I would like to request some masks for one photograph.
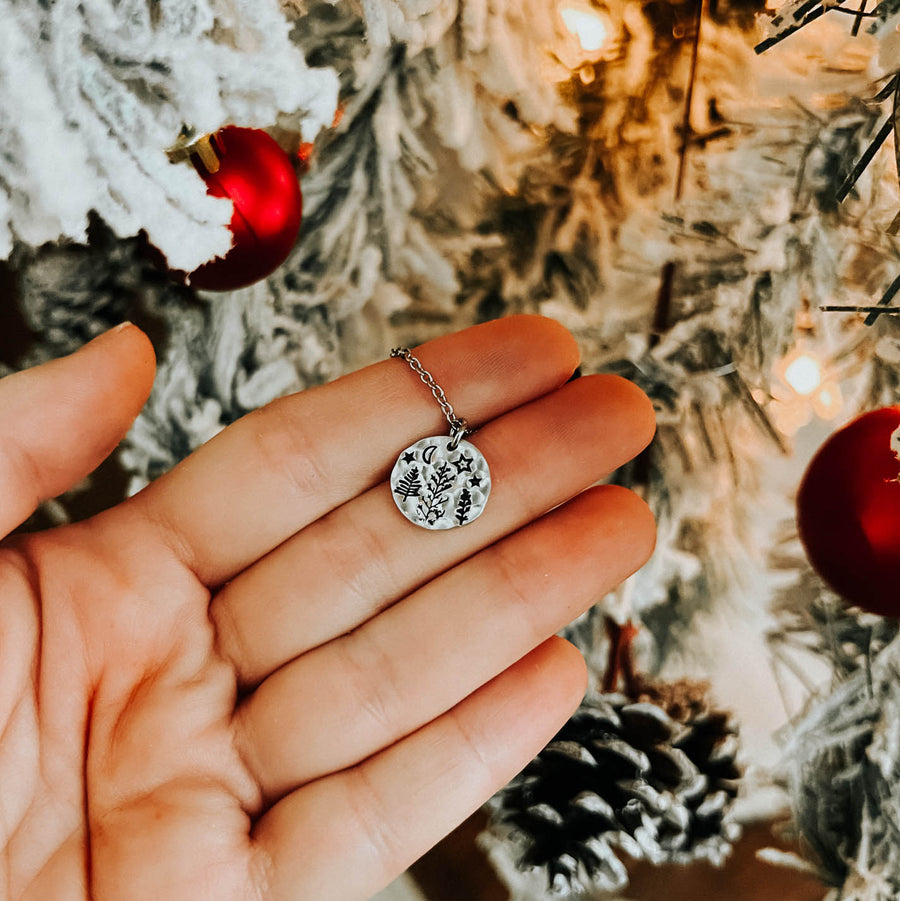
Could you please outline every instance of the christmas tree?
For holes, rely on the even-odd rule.
[[[900,894],[900,770],[897,599],[900,512],[889,469],[865,490],[849,477],[870,458],[827,468],[823,489],[804,486],[800,544],[793,505],[807,461],[838,427],[860,414],[899,403],[900,329],[890,307],[900,286],[897,112],[900,101],[900,3],[790,1],[777,11],[761,0],[418,0],[55,0],[0,0],[0,260],[0,322],[32,336],[26,350],[4,348],[3,374],[67,353],[115,323],[131,318],[155,338],[160,360],[153,394],[118,454],[120,493],[136,492],[246,412],[447,331],[517,312],[539,313],[564,323],[580,341],[584,373],[612,372],[636,381],[655,402],[659,431],[650,449],[610,478],[641,493],[657,517],[660,541],[650,563],[566,630],[590,662],[593,690],[555,742],[493,803],[490,857],[519,897],[622,892],[629,861],[722,860],[759,786],[778,786],[809,866],[842,900],[879,901]],[[822,493],[852,505],[864,493],[867,516],[886,521],[871,560],[847,537],[859,510],[816,513]],[[44,505],[38,522],[60,522],[91,509],[91,486]],[[288,218],[273,227],[266,191],[293,197]],[[427,486],[416,468],[393,490],[414,501]],[[816,554],[824,533],[844,536],[823,566]],[[295,176],[287,189],[264,183],[280,164]],[[750,774],[735,810],[737,758]],[[256,193],[248,200],[232,185],[249,174]],[[879,440],[892,449],[900,415]],[[468,519],[468,492],[455,515]]]

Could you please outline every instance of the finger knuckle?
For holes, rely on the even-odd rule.
[[[297,500],[306,499],[318,493],[327,482],[325,454],[311,424],[295,414],[289,398],[276,400],[258,411],[248,414],[245,420],[260,466],[281,480],[288,495]]]
[[[407,853],[408,838],[403,836],[391,817],[384,815],[388,806],[371,775],[369,769],[365,764],[355,769],[355,784],[351,796],[364,837],[371,851],[377,869],[391,877],[401,868]]]
[[[397,716],[399,696],[394,662],[376,640],[371,637],[368,630],[364,627],[348,635],[342,642],[345,676],[356,707],[361,715],[357,722],[356,731],[370,742],[373,736],[385,741],[392,737],[397,728]]]

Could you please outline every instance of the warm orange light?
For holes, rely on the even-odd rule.
[[[799,394],[805,396],[810,395],[818,389],[822,383],[822,368],[819,359],[809,352],[802,352],[789,361],[785,360],[784,378],[787,384]]]
[[[800,337],[796,345],[775,365],[775,373],[780,381],[771,385],[772,399],[769,410],[777,429],[790,436],[811,421],[813,414],[823,420],[833,420],[842,412],[843,400],[840,386],[818,355],[811,348],[809,340]]]
[[[560,9],[560,15],[568,31],[577,38],[583,50],[587,53],[595,53],[603,48],[609,36],[610,26],[608,18],[601,11],[581,6],[565,6]]]
[[[834,379],[828,379],[814,395],[812,399],[813,408],[817,416],[826,421],[834,419],[840,414],[843,408],[843,396],[839,385]]]

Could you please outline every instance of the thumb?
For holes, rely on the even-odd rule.
[[[0,379],[0,538],[24,521],[42,501],[60,494],[93,470],[111,453],[127,431],[149,395],[155,372],[155,355],[148,337],[131,323],[124,323],[98,337],[71,355]]]

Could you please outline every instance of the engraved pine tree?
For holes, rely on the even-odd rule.
[[[419,493],[425,487],[420,479],[420,475],[418,467],[412,466],[399,481],[393,492],[398,494],[405,500],[411,497],[419,497]]]
[[[445,462],[432,473],[428,483],[428,489],[422,496],[416,511],[420,519],[430,525],[434,525],[444,513],[444,508],[447,500],[446,493],[452,485],[452,476],[449,463]]]
[[[460,494],[455,513],[455,517],[459,525],[465,524],[468,520],[472,504],[471,494],[467,488],[463,488]]]

